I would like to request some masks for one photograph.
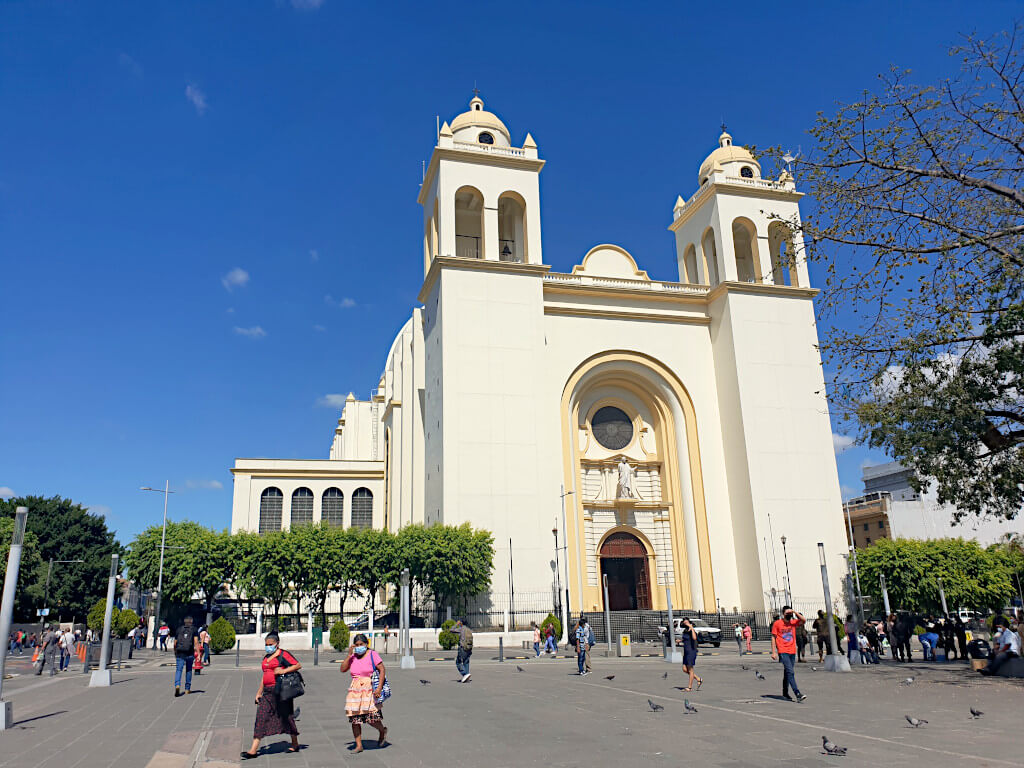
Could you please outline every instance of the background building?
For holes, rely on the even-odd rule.
[[[607,576],[611,608],[664,608],[669,586],[676,606],[714,611],[718,605],[763,609],[790,578],[793,599],[816,605],[822,600],[817,544],[824,542],[838,595],[845,547],[838,482],[810,286],[799,237],[782,222],[798,221],[800,196],[789,174],[764,179],[758,161],[725,131],[696,173],[697,190],[674,203],[670,226],[677,249],[678,281],[653,280],[624,248],[608,244],[592,246],[570,273],[555,273],[543,262],[539,176],[545,164],[530,133],[517,146],[505,124],[476,96],[465,111],[440,127],[418,198],[423,209],[422,284],[419,301],[388,352],[382,375],[370,399],[345,403],[328,461],[237,460],[232,529],[266,530],[327,518],[328,499],[344,498],[338,524],[363,524],[354,504],[372,498],[372,524],[394,530],[408,523],[470,524],[493,532],[496,550],[491,599],[499,603],[514,582],[516,594],[550,596],[557,577],[569,593],[571,611],[603,607],[602,578]]]

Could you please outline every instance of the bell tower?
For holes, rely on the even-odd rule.
[[[797,192],[792,176],[786,171],[776,180],[762,178],[760,164],[746,148],[733,144],[732,136],[722,128],[718,147],[703,161],[698,173],[698,190],[685,201],[679,196],[673,210],[673,221],[669,229],[675,233],[680,282],[715,286],[724,281],[809,288],[808,273],[799,236],[785,222],[799,221],[798,201],[804,194]]]
[[[438,256],[506,262],[510,264],[542,265],[539,193],[539,174],[544,165],[533,138],[527,134],[521,147],[514,146],[508,129],[497,115],[484,109],[484,103],[477,93],[470,102],[469,109],[442,125],[423,181],[418,200],[424,211],[424,275]]]

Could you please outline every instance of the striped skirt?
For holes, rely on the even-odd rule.
[[[345,710],[350,723],[369,723],[381,721],[382,714],[374,699],[371,677],[353,677],[346,698]]]

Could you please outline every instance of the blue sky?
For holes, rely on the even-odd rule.
[[[655,278],[677,279],[672,238],[666,230],[675,196],[695,190],[697,167],[714,145],[723,118],[739,144],[806,146],[814,114],[871,87],[892,62],[914,68],[922,82],[954,72],[947,50],[961,31],[993,32],[1010,24],[1013,6],[996,4],[980,19],[976,5],[943,3],[707,4],[703,9],[680,3],[355,4],[329,0],[246,0],[242,2],[37,2],[0,6],[0,273],[4,310],[0,347],[0,493],[66,495],[104,513],[123,541],[159,519],[162,499],[137,487],[172,483],[171,515],[226,527],[230,520],[232,462],[237,456],[326,457],[337,413],[329,394],[366,396],[378,379],[390,341],[407,317],[422,281],[421,214],[415,201],[422,166],[434,143],[435,115],[447,120],[465,109],[475,81],[488,107],[505,119],[517,144],[530,130],[548,162],[541,179],[545,260],[565,272],[596,242],[616,242],[629,249]],[[841,482],[856,492],[867,451],[851,446],[839,454]]]

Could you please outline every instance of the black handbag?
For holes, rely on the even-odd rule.
[[[304,681],[300,672],[294,671],[277,676],[275,683],[275,694],[278,700],[282,702],[287,702],[305,694]]]

